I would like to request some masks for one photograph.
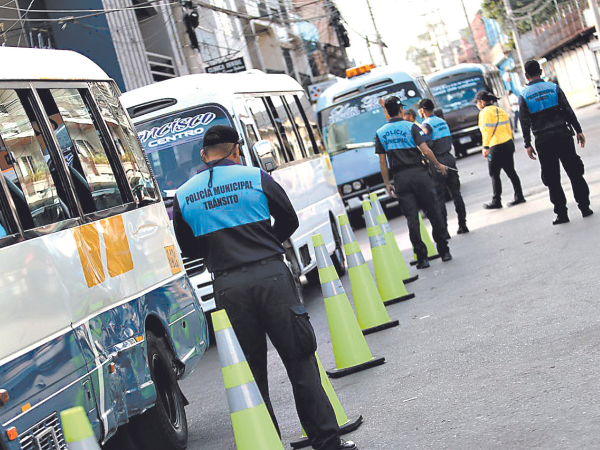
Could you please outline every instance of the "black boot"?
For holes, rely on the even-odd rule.
[[[588,206],[587,208],[582,210],[581,213],[582,213],[582,217],[588,217],[592,215],[593,215],[594,212]]]
[[[485,209],[489,209],[487,210],[494,209],[501,209],[502,207],[502,205],[500,201],[492,201],[491,203],[485,204],[483,205]]]
[[[520,196],[516,196],[514,200],[513,201],[508,203],[508,206],[513,206],[527,202],[526,201],[526,200],[522,195]]]
[[[470,231],[467,226],[466,223],[464,224],[460,224],[458,230],[457,229],[457,234],[462,234],[469,233]]]
[[[561,215],[559,215],[557,214],[553,222],[552,221],[553,225],[556,225],[568,223],[570,222],[570,220],[567,214]]]

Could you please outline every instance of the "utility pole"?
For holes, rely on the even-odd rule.
[[[594,0],[588,0],[590,8],[591,9],[593,13],[594,23],[596,29],[596,33],[600,42],[600,15],[598,11],[598,7],[596,5],[596,1]]]
[[[369,55],[370,59],[372,64],[375,64],[371,50],[371,43],[367,35],[366,40],[366,42]]]
[[[177,30],[178,37],[183,48],[184,57],[190,74],[195,74],[203,72],[200,66],[198,54],[196,52],[192,47],[184,26],[183,9],[183,5],[179,4],[172,5],[173,17]]]
[[[366,1],[369,11],[374,27],[376,34],[377,44],[380,48],[381,53],[383,58],[384,64],[387,65],[388,63],[385,53],[384,49],[385,45],[382,40],[381,36],[378,30],[377,26],[371,6],[369,0],[366,0]]]
[[[475,58],[477,62],[481,63],[481,59],[480,57],[478,48],[475,41],[474,35],[469,18],[467,12],[464,2],[464,0],[461,0],[461,2],[463,10],[468,27],[472,45],[473,46]]]
[[[509,0],[503,0],[506,10],[508,20],[510,24],[514,39],[516,49],[519,61],[521,68],[521,72],[524,77],[525,63],[522,52],[519,33],[516,22],[517,21],[513,20],[511,6]],[[591,0],[589,1],[595,1]]]

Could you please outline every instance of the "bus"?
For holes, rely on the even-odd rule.
[[[122,100],[131,116],[142,144],[151,164],[167,206],[171,210],[176,189],[197,173],[203,165],[200,156],[204,133],[213,125],[228,125],[236,128],[242,139],[242,164],[265,169],[285,189],[299,217],[300,227],[284,245],[287,260],[301,294],[301,276],[308,276],[309,280],[316,279],[316,260],[310,237],[316,233],[321,233],[339,273],[345,273],[345,262],[337,217],[344,212],[344,206],[338,192],[329,157],[325,151],[312,109],[302,86],[290,76],[252,70],[235,74],[198,74],[179,77],[123,93]],[[184,259],[185,266],[206,312],[215,309],[212,276],[201,259]]]
[[[481,145],[482,139],[478,124],[478,117],[479,111],[476,106],[474,100],[476,94],[479,90],[486,89],[491,92],[499,98],[498,106],[505,110],[511,119],[512,124],[512,110],[508,98],[508,93],[499,71],[495,66],[484,64],[461,64],[435,73],[425,78],[434,96],[437,106],[442,109],[443,115],[451,130],[454,150],[457,157],[466,156],[469,148]]]
[[[0,254],[0,309],[4,318],[0,327],[0,448],[8,450],[67,449],[59,412],[78,405],[85,410],[98,442],[110,444],[118,439],[117,429],[125,431],[146,449],[183,449],[187,442],[186,401],[177,384],[192,371],[208,346],[208,329],[201,307],[178,254],[177,245],[160,192],[129,117],[119,101],[119,88],[97,65],[82,55],[68,51],[0,47],[0,58],[6,62],[0,74]]]
[[[354,226],[362,224],[362,201],[367,200],[371,192],[375,192],[384,204],[394,201],[386,192],[379,166],[379,157],[375,153],[374,137],[377,130],[387,122],[378,100],[393,95],[398,96],[405,105],[405,109],[413,108],[416,112],[418,101],[423,98],[433,98],[423,76],[410,74],[389,66],[378,68],[368,65],[347,70],[348,78],[340,80],[322,93],[317,101],[316,108],[318,122],[322,130],[327,150],[330,157],[338,187],[351,222]]]

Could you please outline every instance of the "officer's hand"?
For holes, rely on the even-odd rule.
[[[527,147],[526,149],[527,153],[530,158],[530,159],[535,160],[537,159],[536,156],[537,153],[536,152],[533,148],[534,147]]]
[[[442,165],[443,164],[438,163],[436,167],[439,172],[443,175],[445,176],[447,173],[446,166]]]
[[[583,133],[578,133],[576,137],[577,137],[577,141],[583,149],[584,148],[585,148],[586,139]]]
[[[391,184],[387,184],[386,186],[386,190],[389,196],[393,198],[396,198],[395,190]]]
[[[484,148],[483,151],[483,155],[486,159],[487,158],[489,154],[489,150],[488,148]]]

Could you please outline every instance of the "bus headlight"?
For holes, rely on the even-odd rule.
[[[343,184],[342,190],[343,194],[350,194],[352,191],[352,185],[350,184],[345,184],[344,186]]]
[[[352,185],[353,190],[357,191],[361,189],[362,187],[362,182],[359,180],[357,180],[353,182]]]

